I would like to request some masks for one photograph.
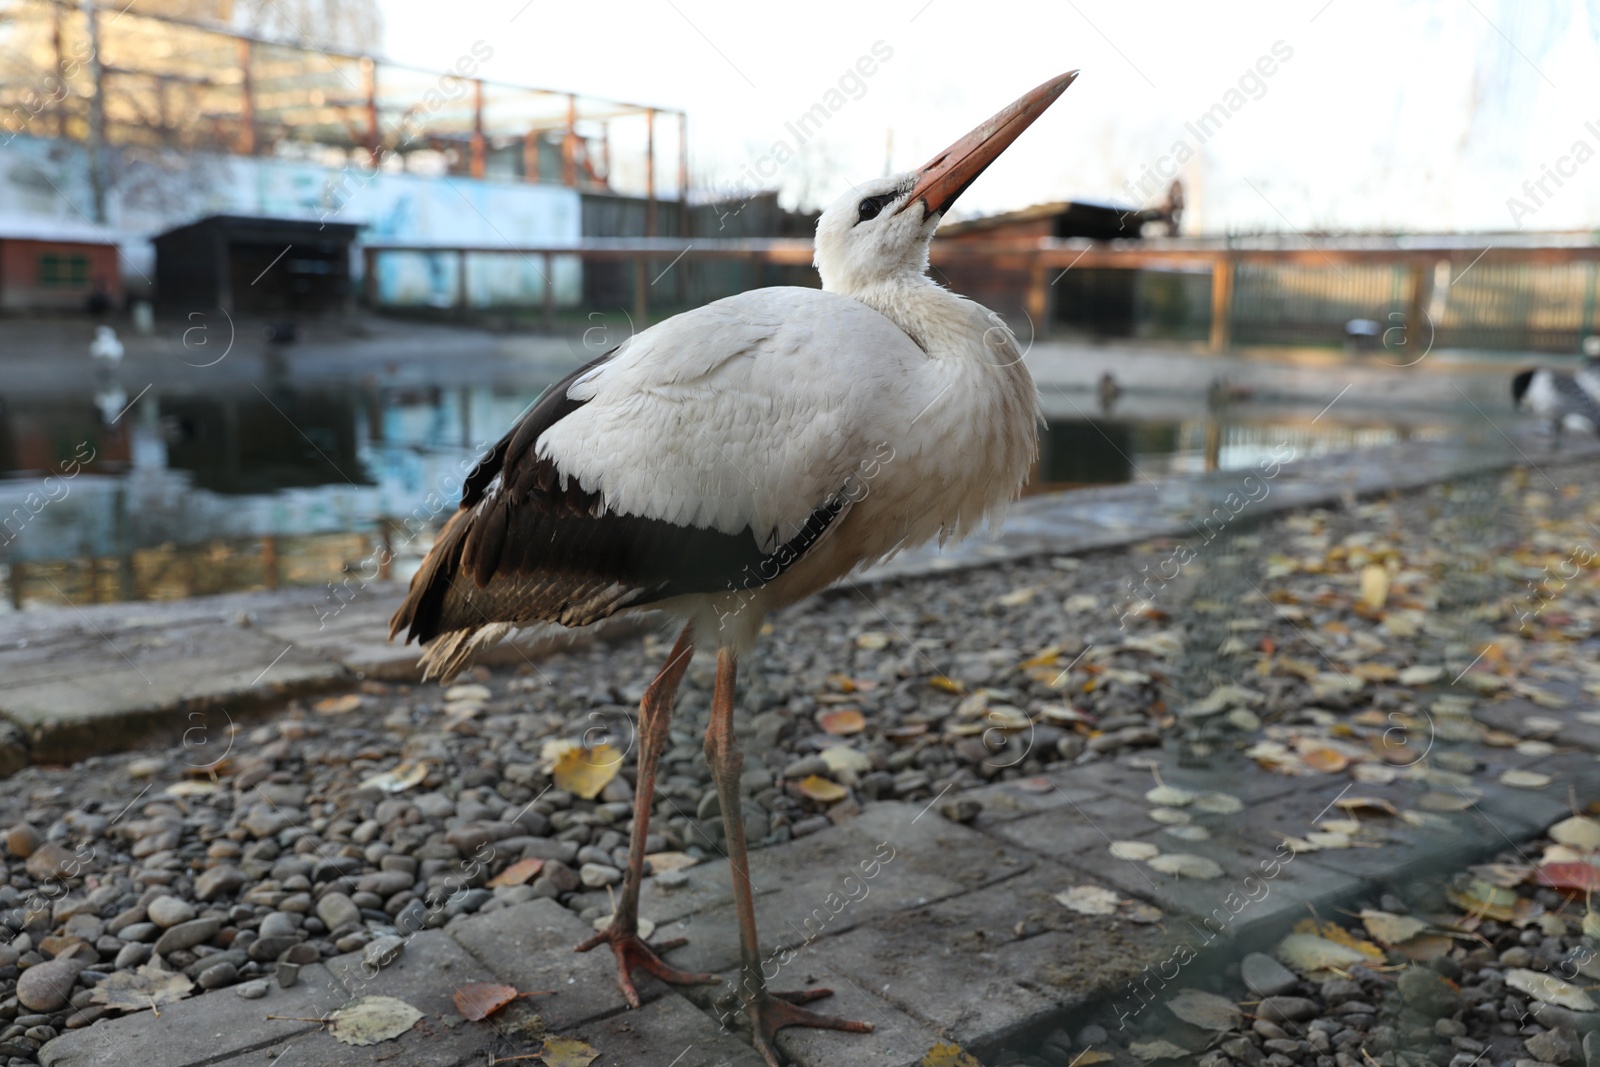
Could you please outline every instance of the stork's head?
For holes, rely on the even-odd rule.
[[[823,212],[818,222],[814,257],[825,290],[850,294],[878,285],[899,276],[921,276],[928,267],[928,246],[943,214],[980,173],[1064,92],[1078,74],[1077,70],[1058,76],[1032,90],[947,148],[919,170],[861,183]]]

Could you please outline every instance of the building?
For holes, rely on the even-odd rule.
[[[359,229],[357,225],[223,215],[213,215],[155,237],[157,306],[164,314],[178,316],[218,309],[238,316],[314,315],[347,311],[353,299],[350,247]]]
[[[0,229],[0,312],[86,311],[93,307],[108,308],[121,304],[123,289],[116,245],[91,234],[65,229],[13,225]]]

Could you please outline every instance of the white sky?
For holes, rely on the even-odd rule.
[[[381,51],[394,60],[444,69],[479,38],[496,48],[483,77],[685,109],[689,114],[691,175],[697,184],[727,188],[779,138],[794,142],[784,125],[812,107],[879,40],[894,54],[775,178],[787,198],[829,202],[855,181],[882,173],[891,130],[893,168],[910,170],[1030,87],[1068,68],[1084,71],[1076,85],[964,194],[958,210],[987,213],[1051,199],[1133,200],[1123,188],[1186,136],[1184,125],[1208,110],[1279,40],[1294,52],[1184,168],[1194,230],[1219,231],[1346,229],[1466,230],[1515,228],[1506,198],[1517,196],[1532,210],[1520,220],[1527,230],[1600,227],[1600,0],[1236,0],[1212,5],[1182,0],[985,0],[902,0],[763,5],[742,0],[469,0],[379,0],[387,24]],[[1596,153],[1558,188],[1549,179],[1537,205],[1521,188],[1572,151],[1579,140]],[[676,174],[676,129],[671,127],[658,164],[665,187]]]

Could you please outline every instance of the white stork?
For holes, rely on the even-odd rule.
[[[684,620],[676,645],[640,703],[637,783],[628,867],[613,921],[579,951],[610,943],[627,1003],[640,1005],[630,973],[637,967],[671,983],[717,982],[717,976],[683,972],[658,956],[683,941],[647,946],[637,933],[637,910],[656,766],[664,747],[673,697],[696,643],[717,648],[717,674],[705,748],[721,802],[741,939],[742,974],[738,989],[759,1052],[775,1067],[774,1032],[795,1025],[867,1032],[870,1025],[813,1013],[799,1006],[830,992],[769,993],[761,969],[739,794],[741,758],[732,727],[736,661],[751,650],[765,617],[906,546],[968,534],[1019,493],[1037,451],[1038,396],[1014,337],[997,316],[927,277],[929,241],[950,203],[1077,77],[1073,71],[1038,86],[914,172],[865,182],[831,206],[818,222],[815,260],[823,288],[770,287],[723,299],[655,325],[552,387],[486,455],[467,479],[461,504],[419,569],[390,632],[423,642],[426,674],[452,678],[479,648],[516,628],[550,622],[574,628],[638,608],[665,612]]]

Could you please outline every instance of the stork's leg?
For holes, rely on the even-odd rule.
[[[751,1021],[754,1046],[771,1067],[781,1067],[772,1041],[779,1028],[801,1026],[864,1033],[874,1029],[870,1024],[810,1012],[799,1005],[831,995],[830,989],[813,989],[790,993],[771,993],[766,989],[758,940],[739,787],[743,759],[734,734],[733,721],[736,668],[733,650],[720,648],[710,724],[706,735],[705,748],[718,792],[730,863],[741,946],[741,977],[735,992]]]
[[[674,695],[693,654],[691,627],[685,626],[667,660],[642,697],[638,726],[638,765],[633,822],[627,871],[611,924],[607,928],[576,947],[576,951],[585,952],[609,942],[617,959],[619,987],[631,1008],[640,1008],[640,1000],[630,974],[637,967],[670,984],[709,984],[721,981],[715,974],[687,972],[672,967],[661,960],[658,954],[683,945],[686,939],[675,939],[650,947],[637,935],[637,916],[657,764],[666,744]]]

